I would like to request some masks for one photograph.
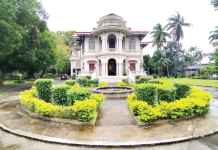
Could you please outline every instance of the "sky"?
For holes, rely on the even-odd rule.
[[[127,21],[127,27],[131,27],[133,31],[152,31],[154,26],[158,23],[162,24],[163,26],[168,23],[167,19],[177,11],[185,18],[185,22],[190,23],[194,26],[192,27],[183,27],[184,39],[180,41],[184,49],[188,49],[192,46],[197,46],[199,50],[203,50],[203,53],[213,52],[214,50],[208,39],[210,31],[213,31],[218,24],[218,11],[214,11],[213,5],[211,5],[211,0],[41,0],[44,7],[50,16],[47,22],[48,26],[51,31],[66,31],[73,30],[78,32],[85,31],[92,31],[92,28],[97,28],[97,22],[101,17],[110,13],[114,13],[124,18],[125,21]],[[150,44],[143,49],[143,54],[149,54],[152,56],[155,49]],[[151,42],[150,34],[148,34],[143,40],[143,42]]]

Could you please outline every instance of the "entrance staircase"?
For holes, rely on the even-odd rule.
[[[97,76],[98,79],[99,77],[99,82],[108,82],[109,85],[115,85],[116,83],[116,86],[118,82],[122,82],[122,78],[127,78],[127,76]]]

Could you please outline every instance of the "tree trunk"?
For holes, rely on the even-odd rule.
[[[45,72],[45,71],[44,69],[40,76],[40,78],[42,78]]]
[[[167,64],[167,76],[168,74],[167,78],[169,78],[169,69]]]
[[[1,80],[0,85],[0,86],[4,86],[4,82],[6,75],[7,72],[5,68],[4,70],[2,70]]]
[[[29,72],[28,74],[28,78],[32,78],[36,79],[33,72]]]

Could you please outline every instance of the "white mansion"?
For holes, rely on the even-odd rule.
[[[71,76],[73,73],[73,68],[77,74],[77,69],[81,69],[78,74],[78,77],[90,75],[94,78],[101,76],[119,76],[128,75],[132,79],[136,75],[140,74],[146,76],[146,72],[143,71],[140,64],[143,63],[143,48],[149,44],[149,42],[141,42],[145,36],[150,32],[146,31],[132,31],[131,28],[126,27],[126,21],[121,17],[115,14],[108,14],[108,15],[101,17],[99,21],[97,21],[98,26],[89,32],[75,32],[73,38],[79,43],[76,45],[72,45],[72,54],[70,59],[71,63]]]

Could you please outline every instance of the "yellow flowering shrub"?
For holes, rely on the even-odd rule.
[[[61,106],[53,105],[37,98],[36,97],[37,91],[36,93],[36,89],[33,85],[32,89],[21,92],[21,94],[20,103],[26,107],[29,110],[41,116],[50,117],[54,117],[70,119],[76,119],[80,121],[86,121],[91,122],[93,117],[95,117],[96,112],[98,107],[100,107],[105,98],[102,94],[92,95],[90,100],[86,98],[84,101],[76,101],[74,106]]]
[[[196,87],[191,87],[190,94],[189,96],[185,98],[181,98],[180,100],[176,100],[173,102],[168,103],[165,101],[160,101],[160,104],[156,104],[152,106],[149,106],[147,102],[136,100],[136,98],[135,94],[132,94],[128,96],[127,101],[129,105],[129,106],[132,110],[132,113],[137,116],[137,118],[140,122],[144,122],[149,123],[161,117],[164,118],[172,118],[172,119],[185,117],[190,116],[196,114],[201,114],[204,110],[208,109],[207,106],[209,105],[210,101],[212,98],[210,93],[208,92],[204,92],[203,90],[195,88]]]
[[[123,82],[118,82],[118,86],[127,86],[127,84]]]
[[[102,87],[109,85],[108,84],[108,82],[101,82],[99,86]]]

